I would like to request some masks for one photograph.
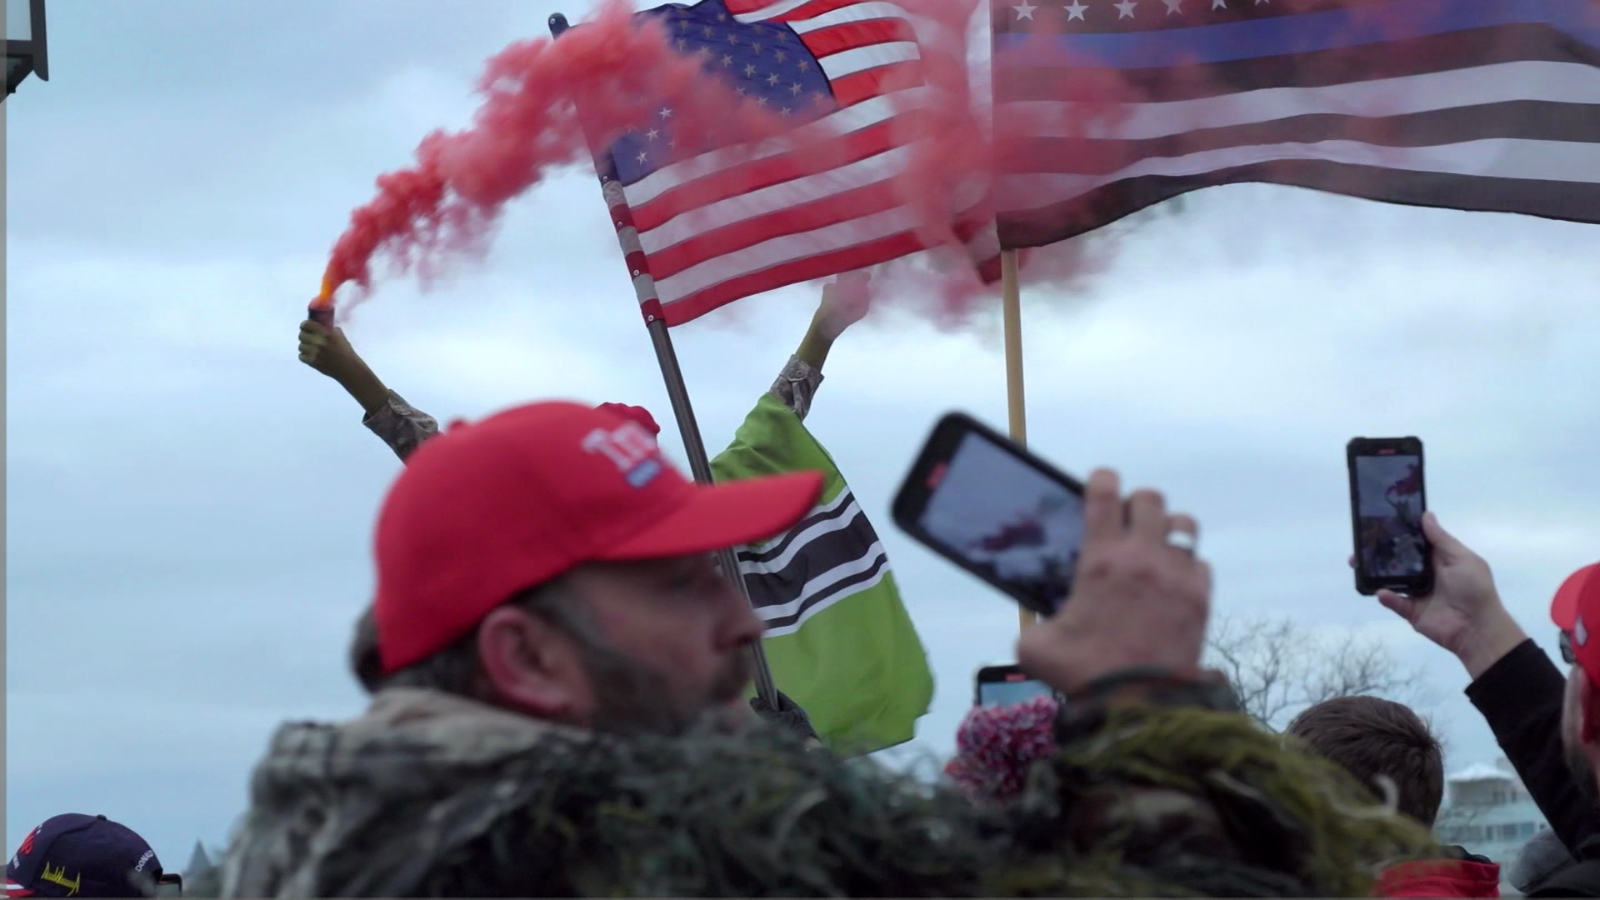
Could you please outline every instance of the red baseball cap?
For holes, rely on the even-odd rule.
[[[1596,684],[1600,684],[1600,574],[1600,562],[1582,567],[1567,577],[1558,589],[1552,602],[1551,619],[1566,636],[1576,661]]]
[[[618,403],[610,402],[601,404],[596,408],[614,413],[621,416],[638,422],[654,435],[659,435],[661,429],[649,411],[641,407]]]
[[[425,659],[467,635],[487,613],[518,594],[588,562],[645,560],[704,553],[772,537],[795,525],[816,502],[824,485],[821,473],[805,472],[705,486],[686,479],[662,454],[652,433],[632,417],[575,403],[545,402],[516,407],[473,424],[460,424],[419,446],[385,497],[375,530],[377,585],[374,613],[384,671],[390,673]]]

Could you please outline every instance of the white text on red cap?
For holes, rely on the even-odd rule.
[[[630,485],[637,489],[645,486],[662,471],[659,446],[653,436],[640,423],[628,422],[614,429],[597,428],[583,438],[582,447],[587,453],[604,455],[614,464]]]

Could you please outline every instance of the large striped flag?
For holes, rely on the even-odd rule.
[[[770,392],[762,397],[737,431],[733,443],[710,464],[717,481],[805,470],[821,471],[827,479],[817,507],[789,532],[765,543],[740,549],[737,558],[753,604],[768,626],[765,647],[776,685],[805,709],[820,737],[830,746],[853,754],[870,752],[910,740],[932,697],[933,681],[922,643],[901,600],[885,551],[875,531],[829,454],[783,401]]]
[[[1001,245],[1008,247],[1040,246],[1077,235],[1184,192],[1213,185],[1252,181],[1293,185],[1394,203],[1467,210],[1508,212],[1600,223],[1600,1],[1588,0],[993,0],[996,119],[1026,136],[998,172],[996,191]]]
[[[911,22],[899,6],[879,0],[703,0],[693,5],[667,5],[636,14],[661,21],[681,54],[700,57],[705,73],[776,114],[796,116],[796,128],[777,140],[695,153],[675,145],[671,107],[664,104],[650,125],[618,139],[600,161],[602,181],[645,315],[675,327],[735,300],[777,288],[873,266],[928,250],[916,218],[892,180],[905,170],[916,131],[905,119],[930,100],[920,74],[922,52]],[[953,229],[975,258],[993,268],[998,252],[991,218],[980,190]]]

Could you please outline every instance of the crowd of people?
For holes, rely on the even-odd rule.
[[[1505,609],[1488,564],[1428,513],[1423,519],[1437,578],[1427,597],[1380,593],[1378,601],[1464,665],[1470,697],[1551,826],[1515,860],[1490,860],[1430,836],[1444,791],[1441,747],[1416,712],[1382,697],[1339,697],[1306,710],[1280,735],[1243,714],[1231,686],[1202,662],[1212,598],[1212,570],[1198,550],[1199,523],[1150,489],[1128,490],[1114,470],[1095,470],[1086,481],[1082,546],[1066,603],[1018,637],[1017,662],[1057,693],[1014,710],[974,709],[962,727],[947,783],[935,784],[820,745],[800,708],[745,699],[763,623],[717,565],[716,552],[783,534],[815,504],[821,481],[805,473],[702,486],[685,477],[657,446],[654,419],[637,407],[536,402],[443,430],[373,375],[340,331],[309,320],[301,326],[301,360],[340,382],[363,407],[365,421],[405,462],[376,516],[376,599],[356,624],[349,665],[371,700],[351,722],[284,724],[249,780],[249,805],[213,877],[184,885],[187,895],[231,897],[570,896],[1498,896],[1503,869],[1528,897],[1600,896],[1600,640],[1600,563],[1574,573],[1552,602],[1565,676]],[[155,896],[174,882],[139,835],[101,815],[55,817],[26,837],[7,867],[8,896]],[[863,312],[825,301],[811,331],[772,389],[799,415],[810,405],[830,343]],[[1000,745],[981,739],[1000,723],[1027,738]]]

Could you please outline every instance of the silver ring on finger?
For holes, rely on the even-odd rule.
[[[1167,544],[1175,549],[1179,550],[1191,556],[1196,556],[1198,543],[1198,536],[1191,532],[1183,530],[1172,530],[1167,537]]]

